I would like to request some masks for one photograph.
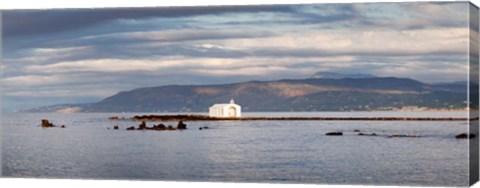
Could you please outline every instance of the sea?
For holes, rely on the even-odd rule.
[[[2,144],[1,157],[3,177],[81,179],[119,179],[212,182],[255,182],[278,183],[387,185],[438,186],[468,186],[469,172],[468,139],[457,140],[454,136],[460,133],[468,132],[468,123],[463,121],[228,121],[206,122],[185,122],[188,129],[172,131],[126,131],[127,126],[138,126],[139,122],[107,120],[111,116],[128,117],[153,113],[4,113],[2,121]],[[244,113],[243,116],[273,117],[467,117],[467,112],[400,112],[298,112]],[[65,125],[67,128],[40,128],[41,119],[47,119],[57,125]],[[407,137],[391,138],[387,136],[396,134],[414,135],[418,138]],[[325,136],[326,132],[343,132],[343,136]],[[367,134],[375,133],[379,136],[358,136],[356,129]],[[177,122],[161,122],[165,124],[176,126]],[[113,129],[113,125],[119,125],[118,131]],[[147,126],[152,126],[154,122],[147,122]],[[210,128],[199,130],[206,126]]]

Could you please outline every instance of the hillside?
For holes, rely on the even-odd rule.
[[[430,85],[412,79],[388,77],[384,78],[374,77],[370,78],[317,79],[313,78],[294,80],[265,81],[265,82],[256,81],[218,85],[173,85],[135,89],[130,91],[124,91],[109,97],[97,103],[82,106],[82,112],[206,112],[211,104],[228,102],[232,98],[243,107],[243,111],[336,111],[359,110],[369,110],[399,108],[406,106],[414,106],[432,108],[465,108],[466,94],[466,85],[450,84]]]

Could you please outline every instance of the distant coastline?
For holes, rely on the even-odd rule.
[[[215,85],[169,85],[139,88],[128,91],[122,91],[97,102],[78,104],[59,104],[22,110],[26,112],[155,112],[201,112],[206,111],[214,104],[225,102],[233,98],[242,108],[246,112],[289,112],[336,111],[426,111],[453,111],[464,110],[467,106],[467,84],[463,82],[455,82],[447,84],[429,84],[408,78],[386,77],[372,77],[358,76],[354,78],[320,78],[316,77],[300,79],[286,79],[271,81],[252,81]],[[478,87],[477,83],[471,87]],[[477,104],[474,100],[470,102]]]

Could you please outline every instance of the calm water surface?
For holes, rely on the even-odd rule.
[[[139,122],[106,120],[110,116],[122,116],[129,117],[136,114],[113,114],[91,113],[65,114],[12,113],[4,115],[3,124],[2,169],[4,176],[15,177],[122,179],[179,180],[200,181],[217,181],[340,184],[392,184],[458,186],[466,186],[468,182],[468,149],[467,140],[455,140],[454,135],[468,131],[466,122],[456,121],[431,122],[401,121],[263,121],[187,122],[188,129],[183,131],[125,131],[126,127],[139,124]],[[245,113],[244,116],[268,116],[379,117],[407,116],[412,117],[466,117],[466,112],[405,112],[401,113],[383,112],[324,112],[320,113]],[[67,129],[38,127],[42,118],[47,118],[57,125],[65,124]],[[392,134],[408,134],[421,136],[421,138],[386,138]],[[377,133],[377,137],[357,136],[353,129],[358,129],[366,133]],[[324,136],[329,131],[343,131],[345,136],[335,137]],[[119,124],[120,130],[106,129]],[[209,130],[198,130],[202,126],[210,126]],[[173,125],[177,122],[166,122]]]

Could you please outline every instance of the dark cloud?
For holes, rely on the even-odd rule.
[[[93,9],[65,9],[43,10],[9,10],[3,11],[3,33],[5,38],[25,36],[27,35],[48,34],[56,32],[69,31],[86,27],[117,19],[138,19],[156,17],[172,18],[177,17],[183,17],[212,14],[216,14],[238,12],[259,12],[263,11],[278,12],[287,12],[292,10],[290,6],[216,6],[194,7],[168,7],[146,8],[115,8]]]

